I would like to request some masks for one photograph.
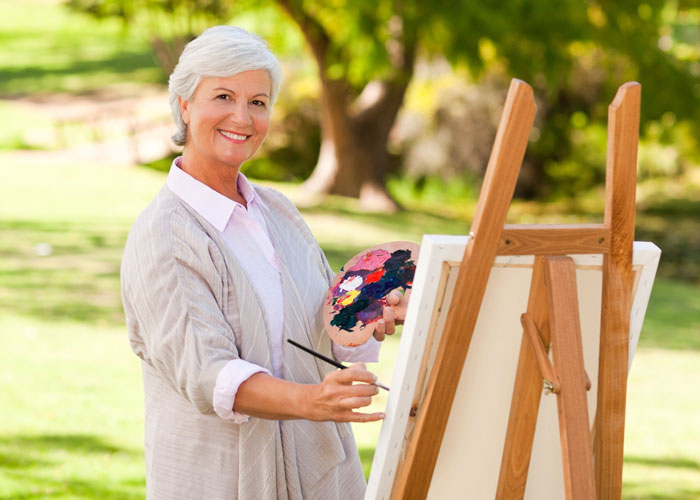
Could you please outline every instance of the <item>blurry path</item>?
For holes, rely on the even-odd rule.
[[[85,96],[54,95],[3,100],[4,105],[11,107],[13,115],[21,116],[24,123],[20,132],[21,143],[29,149],[1,150],[0,155],[3,161],[10,161],[17,165],[37,162],[58,164],[85,163],[108,165],[131,165],[158,160],[175,150],[170,138],[175,129],[170,114],[167,91],[161,89],[145,88],[136,96],[105,95]]]

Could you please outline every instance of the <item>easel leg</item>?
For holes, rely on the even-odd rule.
[[[592,449],[590,436],[586,387],[586,376],[584,367],[574,260],[568,257],[547,257],[545,263],[545,277],[547,285],[547,298],[554,365],[561,384],[561,391],[557,399],[566,495],[567,500],[594,500],[596,496]]]
[[[523,334],[507,430],[496,496],[496,500],[508,500],[523,499],[534,439],[537,418],[542,391],[542,377],[537,362],[527,340]],[[527,311],[531,316],[540,332],[545,349],[548,349],[550,341],[549,329],[547,324],[546,293],[544,278],[544,258],[538,255],[534,265]]]
[[[634,81],[621,86],[609,108],[606,178],[605,224],[613,232],[609,254],[604,257],[601,333],[598,378],[597,415],[595,426],[595,465],[598,497],[602,500],[617,500],[621,497],[628,360],[630,314],[632,291],[632,261],[635,220],[635,196],[641,86]]]

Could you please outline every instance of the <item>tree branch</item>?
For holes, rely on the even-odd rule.
[[[277,2],[290,16],[299,26],[317,61],[322,79],[326,79],[325,75],[326,59],[331,40],[324,28],[316,19],[303,10],[301,2],[294,0],[277,0]]]

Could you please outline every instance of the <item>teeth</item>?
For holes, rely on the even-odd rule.
[[[244,140],[248,137],[246,136],[228,132],[226,131],[220,130],[221,134],[225,136],[226,137],[236,140]]]

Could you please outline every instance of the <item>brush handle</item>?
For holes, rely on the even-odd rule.
[[[340,369],[344,369],[348,368],[348,367],[337,361],[324,355],[314,351],[309,348],[298,343],[290,339],[287,339],[287,342],[300,349],[330,364]],[[375,385],[389,392],[389,387],[385,385],[375,381]]]

